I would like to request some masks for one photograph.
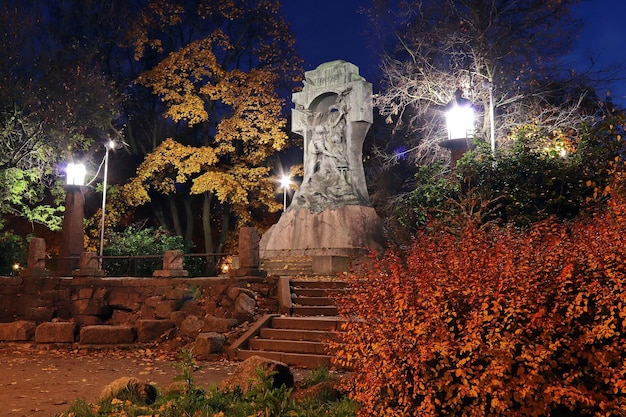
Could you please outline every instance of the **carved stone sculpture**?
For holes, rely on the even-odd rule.
[[[359,75],[358,67],[345,61],[333,61],[318,66],[315,70],[306,72],[303,91],[293,94],[292,130],[304,137],[304,173],[302,182],[295,194],[289,207],[276,224],[263,234],[260,244],[260,257],[266,259],[277,257],[302,256],[361,256],[371,249],[381,251],[384,247],[383,226],[369,201],[362,162],[362,147],[367,132],[372,122],[372,85]]]
[[[302,91],[293,94],[293,101],[296,105],[292,113],[292,130],[304,137],[304,175],[302,183],[295,195],[289,208],[290,210],[306,208],[313,212],[319,213],[326,208],[335,208],[347,205],[370,205],[366,187],[362,163],[362,147],[365,136],[372,122],[371,84],[358,74],[358,68],[352,64],[342,61],[334,61],[320,65],[316,70],[306,72],[305,85]]]

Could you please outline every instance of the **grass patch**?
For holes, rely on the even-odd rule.
[[[171,417],[304,417],[312,416],[343,417],[355,417],[359,406],[344,395],[330,395],[326,385],[334,383],[338,378],[325,368],[315,369],[306,377],[299,388],[303,390],[312,390],[313,394],[301,397],[294,394],[294,388],[289,388],[283,385],[277,388],[273,387],[273,374],[267,375],[260,369],[257,373],[258,383],[249,391],[244,393],[240,387],[229,389],[220,389],[215,385],[207,387],[200,387],[195,383],[194,374],[199,368],[194,359],[191,351],[183,350],[180,354],[177,366],[181,373],[174,379],[182,383],[180,389],[165,395],[159,393],[154,403],[148,405],[135,396],[128,394],[127,390],[121,389],[119,395],[107,396],[95,404],[90,404],[79,398],[66,412],[57,415],[57,417],[137,417],[148,416]],[[316,386],[322,388],[315,391]]]

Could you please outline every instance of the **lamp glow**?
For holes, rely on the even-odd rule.
[[[474,134],[474,109],[470,106],[463,106],[455,105],[446,112],[446,121],[448,132],[448,136],[449,140],[462,139],[472,138]]]
[[[66,185],[77,185],[81,186],[84,185],[85,178],[86,174],[86,170],[85,165],[80,163],[76,164],[72,163],[68,163],[66,170]]]
[[[283,212],[286,211],[287,201],[287,189],[292,183],[291,178],[287,175],[283,175],[280,180],[281,187],[283,188]]]

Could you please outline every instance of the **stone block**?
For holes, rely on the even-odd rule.
[[[157,304],[155,310],[155,317],[158,319],[165,319],[170,317],[172,313],[176,310],[176,301],[170,300],[165,300],[167,301],[162,301]]]
[[[188,316],[188,314],[182,311],[176,311],[171,314],[170,319],[170,320],[174,322],[177,327],[180,327],[182,323]]]
[[[162,301],[162,297],[160,296],[152,296],[145,299],[144,304],[151,307],[155,307],[159,304],[158,303]]]
[[[189,315],[204,316],[205,312],[202,306],[198,301],[194,300],[187,300],[182,303],[182,305],[179,310],[183,311]]]
[[[25,319],[30,320],[37,322],[45,322],[49,321],[54,317],[55,309],[51,307],[31,307],[26,309],[25,314]]]
[[[187,337],[196,338],[201,331],[203,326],[203,321],[196,316],[190,316],[185,318],[182,322],[180,326],[180,335]]]
[[[125,324],[132,325],[139,318],[137,313],[129,311],[119,310],[113,310],[111,317],[107,322],[107,324],[114,324],[118,325]]]
[[[79,300],[90,299],[92,298],[94,292],[94,288],[79,288],[77,294]]]
[[[233,317],[237,319],[238,323],[253,322],[256,310],[256,301],[248,295],[242,292],[238,296],[234,306]]]
[[[137,320],[136,324],[137,330],[137,341],[141,343],[149,342],[156,339],[172,328],[174,328],[174,322],[170,320]]]
[[[194,344],[194,355],[199,359],[208,359],[209,356],[213,354],[217,354],[221,353],[223,348],[226,341],[226,337],[222,334],[214,332],[209,332],[205,333],[200,333],[197,337]]]
[[[236,319],[232,319],[220,318],[214,316],[208,315],[204,317],[204,320],[202,330],[206,332],[212,332],[225,333],[237,326],[238,323]]]
[[[120,309],[129,310],[134,311],[140,309],[140,298],[138,293],[128,288],[113,288],[109,293],[107,299],[108,304]]]
[[[79,340],[81,344],[124,344],[133,343],[135,340],[135,331],[132,327],[126,326],[98,325],[93,326],[86,326],[80,329]]]
[[[144,304],[141,309],[140,314],[141,318],[146,319],[152,319],[156,318],[155,311],[155,307],[149,306]]]
[[[86,315],[79,314],[74,316],[74,319],[77,324],[78,325],[82,327],[83,326],[100,325],[104,323],[105,322],[96,316]]]
[[[31,321],[21,320],[15,322],[5,323],[0,323],[0,341],[27,341],[31,340],[34,336],[36,327],[36,323]]]
[[[325,255],[321,256],[312,256],[312,269],[315,274],[324,275],[333,275],[337,273],[349,271],[351,267],[351,259],[346,256],[342,256]]]
[[[72,343],[75,341],[76,329],[77,328],[75,323],[67,322],[50,322],[46,323],[43,323],[38,326],[35,331],[35,343]]]
[[[258,269],[260,264],[259,251],[259,245],[260,237],[257,229],[253,227],[241,227],[239,233],[239,243],[238,247],[239,251],[239,268],[248,269],[246,268]]]

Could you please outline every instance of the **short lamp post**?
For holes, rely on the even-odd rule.
[[[85,166],[81,164],[68,163],[66,170],[66,183],[64,187],[66,191],[65,210],[63,220],[59,253],[60,261],[60,271],[66,273],[70,271],[75,264],[74,258],[78,258],[84,250],[84,200],[83,189],[86,171]]]
[[[285,212],[287,207],[287,191],[288,187],[292,184],[291,178],[287,175],[283,175],[280,180],[281,187],[283,188],[283,212]]]
[[[458,90],[455,99],[447,106],[445,111],[448,136],[447,140],[440,142],[440,146],[451,150],[451,163],[454,167],[457,161],[469,150],[473,147],[473,140],[475,119],[474,112],[469,100],[462,98]]]

